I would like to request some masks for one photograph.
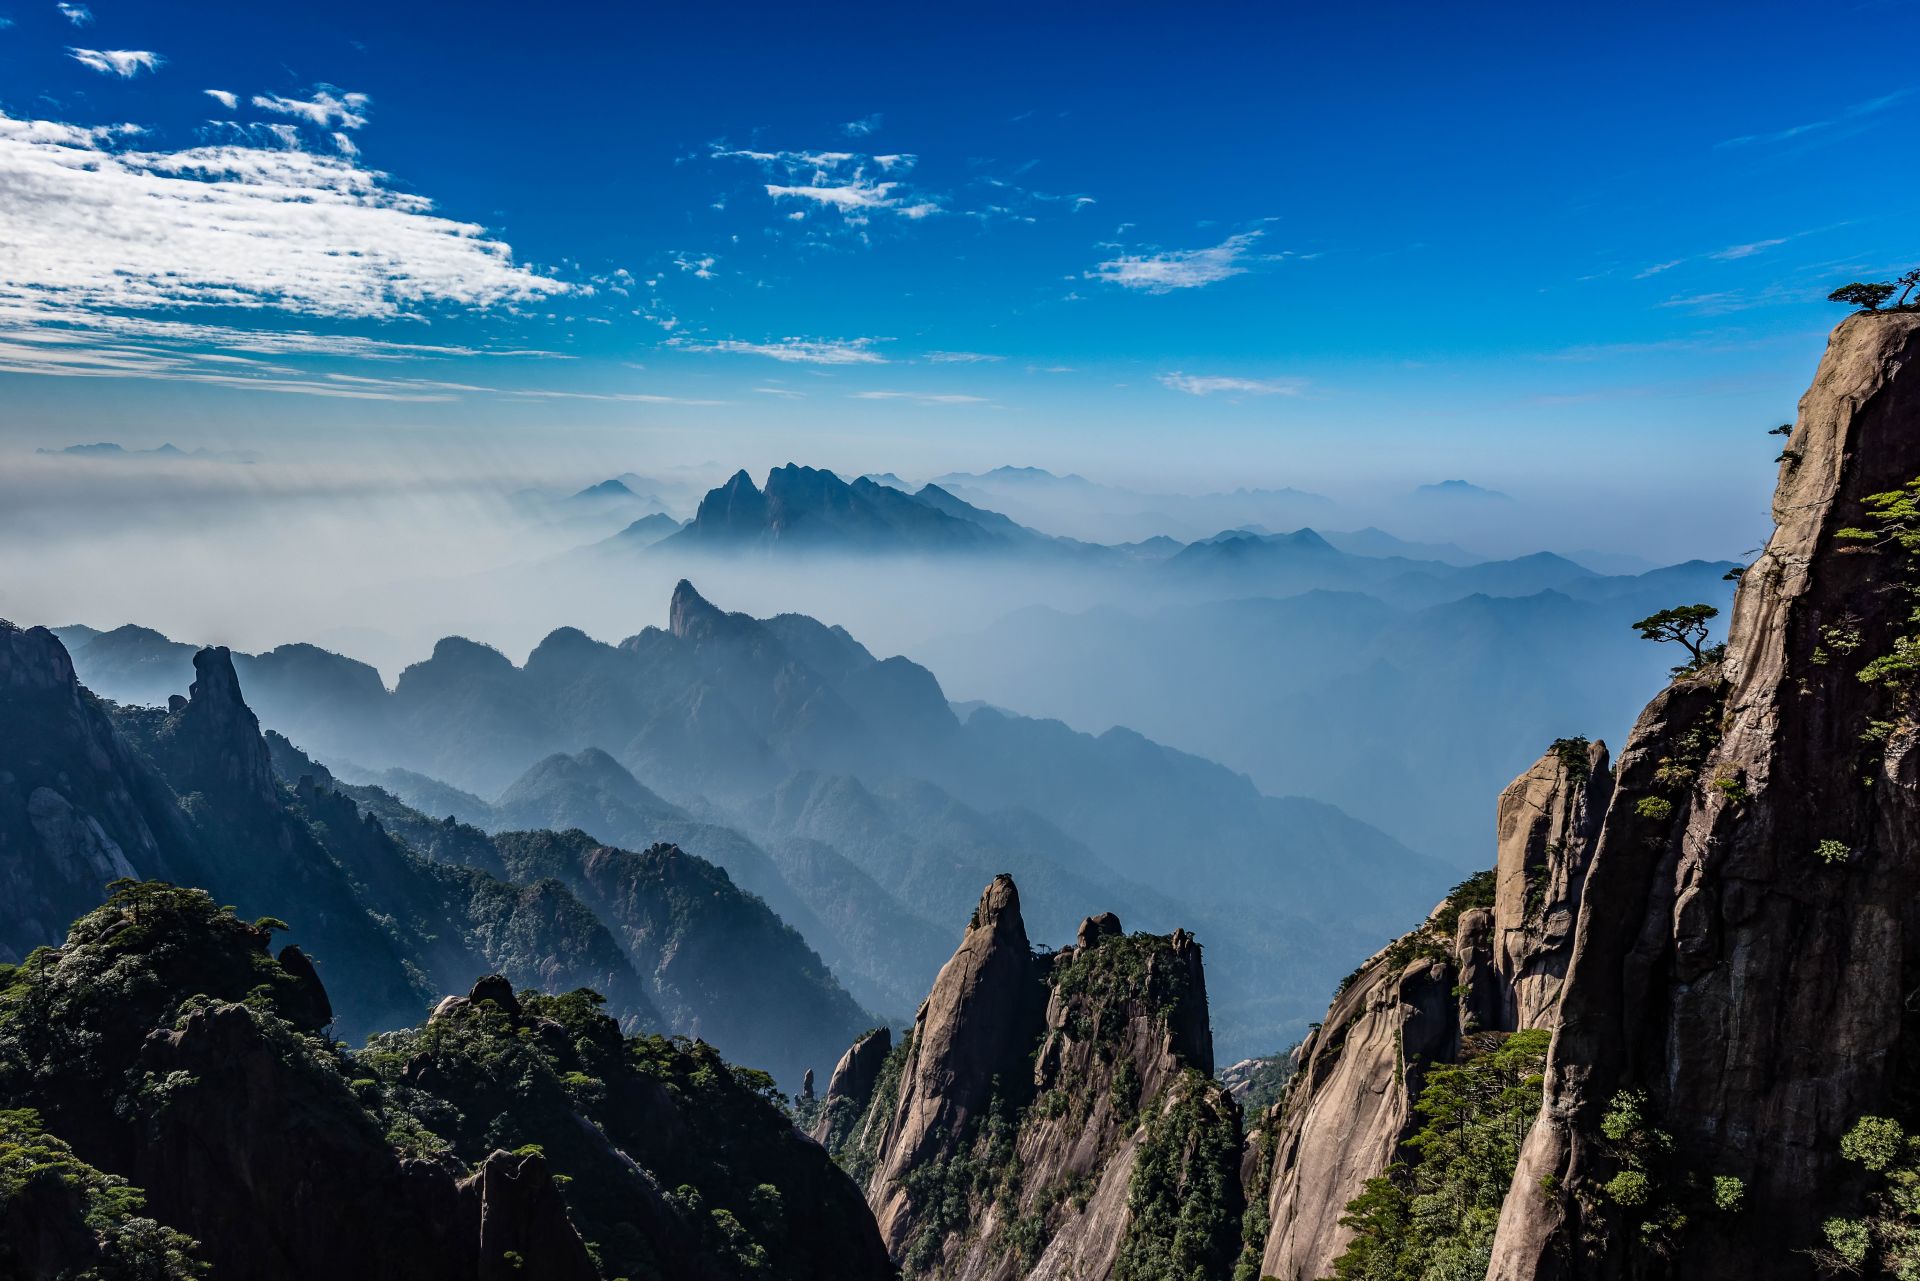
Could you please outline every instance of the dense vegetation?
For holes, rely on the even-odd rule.
[[[0,1250],[43,1249],[50,1234],[70,1234],[63,1276],[169,1280],[201,1275],[193,1235],[206,1243],[219,1275],[270,1258],[264,1240],[287,1241],[287,1215],[305,1231],[333,1232],[357,1214],[374,1234],[380,1213],[414,1237],[445,1230],[455,1183],[499,1151],[540,1154],[570,1218],[605,1275],[631,1278],[868,1275],[882,1257],[860,1195],[793,1127],[771,1076],[727,1065],[709,1045],[655,1035],[624,1035],[596,992],[520,993],[495,976],[421,1026],[376,1037],[358,1054],[327,1038],[328,999],[302,956],[268,952],[275,921],[248,925],[200,890],[128,881],[72,928],[65,945],[0,970],[0,1096],[19,1106],[0,1115]],[[402,1170],[403,1157],[443,1175],[437,1210],[401,1202],[432,1187]],[[135,1167],[162,1174],[152,1220],[124,1176]],[[286,1157],[303,1170],[299,1195],[273,1181]]]
[[[1482,1034],[1473,1039],[1476,1047],[1459,1064],[1431,1066],[1414,1107],[1422,1126],[1406,1144],[1403,1156],[1349,1204],[1342,1223],[1357,1234],[1334,1266],[1340,1281],[1465,1281],[1486,1275],[1495,1225],[1516,1166],[1520,1145],[1540,1106],[1550,1032],[1530,1029],[1510,1035]]]
[[[1237,1171],[1239,1156],[1237,1119],[1229,1115],[1234,1106],[1199,1073],[1190,1069],[1151,1110],[1129,1187],[1128,1208],[1132,1217],[1115,1262],[1112,1281],[1207,1281],[1224,1275],[1239,1249],[1242,1206]]]
[[[118,1177],[104,1173],[80,1160],[66,1143],[45,1132],[35,1110],[0,1110],[0,1276],[57,1275],[83,1281],[194,1281],[209,1274],[192,1239],[143,1215],[145,1193]]]

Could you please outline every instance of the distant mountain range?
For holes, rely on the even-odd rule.
[[[576,831],[487,834],[419,813],[382,790],[348,787],[281,736],[262,732],[228,650],[202,649],[188,656],[191,681],[159,708],[104,705],[81,684],[61,642],[50,632],[0,623],[0,716],[23,732],[0,736],[0,905],[0,959],[17,963],[40,944],[59,945],[67,917],[99,904],[105,883],[119,876],[204,885],[248,915],[280,918],[302,965],[323,975],[337,1001],[336,1031],[351,1039],[417,1020],[445,994],[466,990],[478,973],[503,972],[516,983],[556,991],[589,986],[607,997],[608,1011],[629,1026],[698,1034],[790,1080],[831,1059],[871,1020],[797,935],[712,863],[663,844],[616,849]]]
[[[1414,498],[1422,500],[1458,500],[1472,502],[1512,502],[1511,496],[1499,491],[1485,488],[1462,479],[1452,479],[1435,483],[1419,485],[1412,492]]]
[[[85,444],[76,444],[57,449],[38,448],[34,451],[37,455],[97,459],[147,459],[163,461],[182,460],[197,460],[246,463],[255,461],[252,455],[233,451],[215,451],[203,447],[185,451],[168,442],[149,448],[129,448],[115,442],[96,442]]]
[[[984,878],[1012,870],[1026,888],[1029,917],[1045,937],[1068,938],[1090,894],[1160,929],[1184,921],[1214,945],[1216,1019],[1237,1048],[1273,1045],[1333,976],[1331,957],[1370,946],[1394,914],[1421,910],[1448,881],[1447,870],[1326,804],[1261,794],[1243,776],[1120,729],[1097,737],[984,708],[956,717],[932,673],[902,658],[877,659],[845,631],[796,614],[762,620],[718,610],[683,582],[671,601],[671,624],[608,646],[566,628],[551,634],[519,668],[491,648],[449,637],[387,691],[370,668],[302,645],[233,660],[265,719],[345,778],[372,781],[413,805],[497,830],[527,825],[580,827],[604,842],[632,847],[665,840],[713,860],[798,929],[863,1001],[904,1014],[954,936],[928,924],[961,920]],[[110,697],[147,700],[177,684],[192,650],[149,631],[64,629],[85,678]],[[1230,907],[1250,896],[1273,906],[1256,920]]]

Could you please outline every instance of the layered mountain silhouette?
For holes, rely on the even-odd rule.
[[[428,817],[373,789],[348,788],[283,737],[263,735],[226,649],[198,650],[191,689],[162,708],[114,707],[82,687],[59,640],[45,629],[0,628],[0,791],[0,878],[13,890],[0,905],[0,959],[20,961],[35,947],[59,943],[62,918],[97,906],[108,880],[163,879],[206,887],[245,913],[289,921],[291,941],[338,991],[337,1028],[349,1037],[414,1021],[436,998],[491,970],[548,990],[593,987],[627,1026],[702,1034],[735,1055],[796,1079],[869,1019],[792,929],[715,865],[660,842],[628,852],[571,830],[494,836]]]
[[[603,842],[635,848],[666,840],[718,863],[807,938],[864,1003],[904,1014],[918,998],[950,939],[925,927],[963,914],[984,879],[1012,870],[1027,889],[1028,917],[1045,937],[1069,937],[1084,903],[1097,897],[1150,928],[1205,927],[1218,941],[1216,1003],[1223,1039],[1234,1052],[1267,1047],[1302,1011],[1270,975],[1328,971],[1331,952],[1375,939],[1398,910],[1414,910],[1445,886],[1444,869],[1327,804],[1264,795],[1242,776],[1121,729],[1097,736],[985,708],[958,717],[931,672],[903,658],[878,659],[845,631],[797,614],[762,620],[716,608],[684,581],[672,596],[669,623],[608,646],[569,628],[552,633],[519,668],[495,650],[452,637],[378,696],[360,697],[371,671],[344,659],[320,673],[281,650],[236,662],[266,719],[341,774],[495,831],[521,826],[578,826]],[[1275,916],[1255,923],[1224,906],[1251,892],[1275,903]],[[108,648],[114,672],[146,673],[117,642]]]
[[[982,511],[931,485],[913,495],[863,477],[848,483],[829,471],[790,464],[769,471],[764,490],[743,470],[705,496],[689,525],[666,540],[666,548],[820,550],[872,552],[979,552],[1002,548],[1009,543],[1047,542],[996,513]]]

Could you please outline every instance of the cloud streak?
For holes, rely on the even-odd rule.
[[[907,401],[919,404],[944,406],[981,404],[990,403],[987,398],[975,395],[952,393],[925,393],[905,391],[871,390],[851,393],[850,398],[859,400],[880,401]]]
[[[786,337],[764,342],[754,342],[733,339],[709,340],[686,338],[670,338],[667,345],[698,352],[762,356],[783,362],[838,366],[888,363],[882,355],[873,349],[876,339],[862,338],[841,340]]]
[[[157,70],[164,60],[159,55],[150,51],[126,50],[99,50],[80,48],[68,48],[69,56],[83,65],[102,74],[131,78],[143,71],[152,72]]]
[[[1901,89],[1884,95],[1853,104],[1832,117],[1806,122],[1770,132],[1743,135],[1721,141],[1716,146],[1720,148],[1735,148],[1791,141],[1876,114],[1896,104],[1912,94],[1912,89]]]
[[[1204,287],[1248,272],[1253,264],[1269,257],[1252,252],[1264,232],[1256,230],[1231,236],[1218,245],[1199,249],[1122,254],[1098,264],[1086,277],[1148,294],[1164,294],[1177,290]]]
[[[330,86],[319,86],[310,99],[297,99],[276,95],[256,95],[251,100],[253,107],[276,114],[297,118],[322,129],[338,128],[352,130],[364,127],[367,123],[366,109],[371,99],[364,93],[350,92],[336,97]]]
[[[942,211],[941,199],[915,191],[905,179],[917,162],[917,156],[905,153],[873,155],[846,151],[766,151],[726,148],[716,144],[710,152],[715,159],[744,160],[761,168],[769,178],[785,179],[763,183],[763,191],[776,205],[798,203],[817,211],[830,211],[851,226],[865,226],[876,213],[917,221]],[[795,209],[788,217],[804,221],[808,208]]]
[[[0,245],[0,303],[33,304],[52,313],[191,307],[267,309],[312,316],[390,319],[436,303],[478,308],[531,301],[567,291],[569,286],[514,261],[508,245],[487,237],[479,226],[437,216],[426,198],[389,189],[385,176],[340,158],[241,146],[201,147],[178,152],[118,150],[114,131],[0,116]]]
[[[1257,379],[1229,376],[1194,375],[1174,371],[1159,375],[1158,381],[1169,389],[1196,396],[1227,395],[1231,396],[1298,395],[1306,388],[1306,381],[1301,379]]]

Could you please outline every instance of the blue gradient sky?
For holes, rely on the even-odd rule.
[[[0,447],[58,445],[93,438],[302,451],[572,451],[598,462],[801,462],[908,474],[1026,462],[1138,483],[1396,488],[1458,474],[1505,490],[1696,503],[1749,515],[1772,474],[1766,427],[1788,416],[1839,310],[1822,299],[1835,284],[1911,266],[1918,177],[1906,162],[1920,104],[1897,60],[1920,26],[1912,5],[1473,6],[801,6],[249,5],[0,0],[0,273]],[[347,229],[319,217],[285,171],[290,156],[317,157],[384,217]],[[86,152],[126,171],[77,202],[43,168],[92,164]],[[301,284],[315,257],[348,253],[378,262],[320,288]],[[269,216],[186,244],[194,218],[230,219],[234,200]],[[221,189],[204,216],[177,188],[193,181]],[[61,142],[50,125],[141,129]],[[244,335],[294,332],[268,354]],[[342,352],[339,335],[390,345]],[[150,184],[175,184],[156,217]]]

